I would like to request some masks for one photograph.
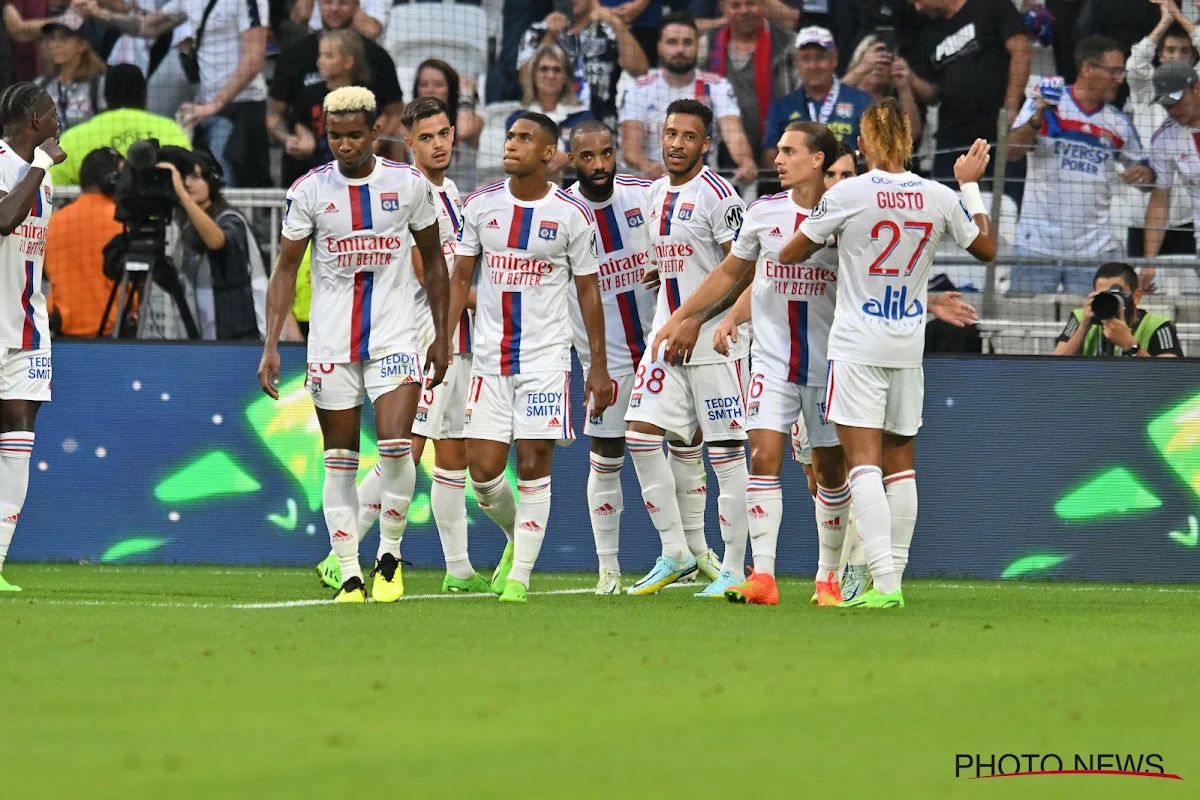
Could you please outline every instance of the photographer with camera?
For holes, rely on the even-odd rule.
[[[1130,265],[1120,262],[1108,262],[1098,268],[1093,279],[1093,291],[1088,297],[1083,308],[1075,310],[1057,341],[1053,355],[1072,356],[1182,357],[1183,353],[1174,324],[1164,317],[1136,307],[1142,296],[1137,273]]]

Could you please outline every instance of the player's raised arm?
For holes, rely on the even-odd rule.
[[[657,332],[651,348],[652,353],[658,354],[660,346],[665,343],[668,347],[667,361],[673,361],[676,354],[683,356],[685,361],[689,360],[696,341],[701,324],[720,313],[724,308],[709,314],[705,312],[725,299],[740,283],[743,290],[753,276],[755,262],[746,260],[730,253],[722,261],[696,288]],[[725,308],[732,306],[741,291],[733,294]],[[704,313],[704,319],[693,319]]]
[[[978,234],[965,248],[973,257],[982,262],[990,262],[996,257],[997,245],[990,218],[983,203],[978,183],[985,173],[990,160],[988,143],[981,139],[977,139],[968,152],[959,158],[954,166],[955,176],[962,192],[964,206],[978,230]],[[951,224],[951,231],[958,243],[963,246],[962,237],[968,233],[962,226]]]
[[[0,235],[7,236],[12,234],[25,220],[31,212],[34,197],[40,190],[43,178],[52,165],[64,162],[67,156],[59,144],[57,138],[50,138],[34,150],[32,165],[10,191],[0,190]]]
[[[449,337],[447,322],[451,297],[449,276],[442,251],[439,227],[436,221],[421,230],[412,232],[416,246],[421,258],[423,283],[427,295],[435,332],[435,336],[427,354],[426,370],[432,368],[433,374],[427,386],[431,388],[441,384],[449,365]]]
[[[283,236],[280,241],[280,250],[268,284],[266,337],[263,354],[257,374],[263,391],[274,399],[278,399],[280,364],[278,345],[283,328],[289,316],[295,297],[297,278],[300,265],[310,240],[309,236],[296,240]]]

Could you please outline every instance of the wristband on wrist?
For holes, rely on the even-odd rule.
[[[40,148],[35,148],[34,155],[32,162],[32,167],[41,169],[48,172],[54,164],[53,158]]]
[[[969,214],[973,217],[980,214],[987,215],[987,210],[984,204],[978,183],[971,182],[961,186],[961,192],[963,199],[963,203]]]

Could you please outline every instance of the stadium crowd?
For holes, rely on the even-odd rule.
[[[871,100],[890,95],[900,101],[921,144],[915,171],[952,184],[954,162],[976,138],[1006,142],[1004,186],[1002,253],[1017,264],[1002,270],[1002,286],[1011,296],[1090,293],[1096,264],[1116,260],[1190,256],[1195,253],[1191,167],[1198,52],[1197,2],[1181,8],[1177,0],[831,0],[447,0],[152,0],[139,5],[121,0],[7,0],[0,25],[0,85],[34,79],[56,99],[68,160],[52,170],[56,186],[81,184],[81,166],[90,152],[110,146],[123,156],[132,142],[145,138],[212,154],[222,189],[282,187],[331,158],[321,120],[322,98],[340,86],[365,85],[381,103],[381,156],[407,158],[401,117],[406,100],[431,95],[447,103],[456,132],[450,176],[464,192],[501,177],[500,156],[508,124],[525,109],[544,113],[560,126],[563,138],[550,178],[567,186],[572,178],[567,156],[572,125],[596,118],[618,131],[622,170],[653,179],[664,173],[659,142],[664,108],[676,98],[698,98],[715,112],[710,163],[748,198],[775,191],[774,145],[788,122],[810,120],[827,124],[839,140],[855,147],[862,113]],[[70,267],[47,263],[62,335],[99,329],[107,278],[76,283],[62,275],[94,272],[77,261],[103,262],[101,237],[89,237],[87,247],[72,242]],[[1146,296],[1200,292],[1195,270],[1142,267],[1139,287]],[[264,247],[278,235],[259,208],[241,210]],[[983,289],[983,267],[946,271],[961,289]],[[1158,87],[1154,71],[1170,61],[1181,65],[1161,78],[1171,85]],[[1169,116],[1162,95],[1180,92]]]

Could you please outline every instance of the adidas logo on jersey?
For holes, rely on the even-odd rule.
[[[519,529],[534,532],[541,532],[542,530],[541,526],[535,521],[529,520],[520,524]]]
[[[492,218],[485,227],[487,229],[499,229],[499,225],[496,219]]]
[[[355,537],[351,534],[343,530],[339,529],[331,537],[333,543],[346,542],[351,542],[355,541]]]
[[[775,227],[769,234],[770,237],[777,238],[782,238],[782,233],[779,227]]]
[[[824,520],[820,523],[822,527],[828,529],[835,529],[841,527],[840,515],[830,519]]]
[[[336,204],[330,202],[325,208],[322,213],[327,214],[337,213],[338,211]]]
[[[768,516],[767,512],[759,506],[755,506],[748,511],[748,517],[755,519],[762,519]]]
[[[593,515],[606,516],[616,514],[617,510],[610,504],[606,503],[593,511]]]

